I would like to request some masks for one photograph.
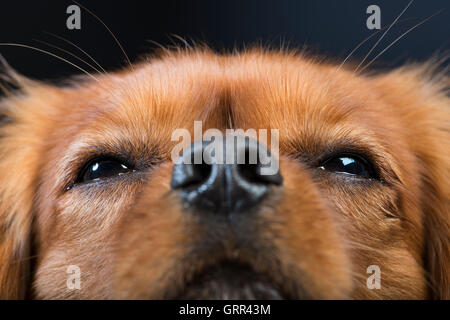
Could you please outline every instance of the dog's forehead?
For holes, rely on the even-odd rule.
[[[241,128],[268,128],[272,127],[285,128],[296,127],[305,120],[335,123],[362,110],[367,105],[371,95],[369,83],[347,72],[337,71],[335,67],[315,62],[302,57],[283,54],[265,54],[255,52],[241,55],[221,56],[208,53],[194,53],[186,55],[168,57],[156,61],[144,63],[120,77],[109,90],[115,92],[112,103],[116,109],[115,115],[128,118],[130,114],[139,113],[150,121],[163,122],[167,125],[190,127],[195,119],[203,121],[207,127],[224,128],[234,126]],[[359,94],[352,95],[353,90]]]
[[[377,134],[384,131],[384,118],[389,111],[371,90],[369,80],[329,65],[316,62],[295,55],[254,53],[226,56],[221,56],[209,53],[192,53],[187,55],[174,55],[154,61],[145,62],[119,73],[104,75],[98,83],[84,88],[89,93],[73,91],[70,105],[61,111],[60,130],[54,130],[57,137],[67,134],[68,128],[75,128],[69,140],[78,141],[85,137],[88,144],[116,144],[122,141],[128,141],[135,145],[158,145],[168,149],[173,144],[172,136],[175,129],[186,129],[194,132],[194,121],[201,121],[203,130],[214,128],[221,130],[228,129],[279,129],[281,149],[287,152],[297,152],[299,146],[312,152],[337,141],[347,141],[364,136],[366,146],[377,145]]]

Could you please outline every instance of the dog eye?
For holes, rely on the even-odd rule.
[[[325,161],[323,165],[318,168],[332,172],[345,174],[365,177],[368,178],[374,178],[374,171],[372,167],[368,161],[363,158],[359,156],[353,155],[339,155],[329,159]]]
[[[95,180],[108,178],[116,176],[130,171],[128,166],[115,159],[98,159],[90,162],[85,166],[81,173],[79,177],[78,182],[87,182]]]

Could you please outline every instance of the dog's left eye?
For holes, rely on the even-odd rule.
[[[365,177],[368,178],[374,178],[374,171],[372,167],[368,161],[363,158],[359,156],[351,155],[339,155],[331,158],[325,161],[322,166],[319,167],[320,169],[338,173]]]
[[[124,173],[131,171],[128,166],[117,160],[113,159],[98,159],[89,162],[84,168],[80,174],[78,182],[85,182],[112,177]]]

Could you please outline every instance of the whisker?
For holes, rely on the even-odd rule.
[[[340,69],[357,50],[365,43],[373,37],[387,28],[391,27],[395,22],[395,21],[390,24],[391,25],[386,26],[379,30],[373,33],[358,44],[346,57],[339,66],[337,70],[341,70]],[[401,20],[398,22],[402,22],[407,21],[412,19],[413,18],[408,18],[406,19]]]
[[[75,0],[72,0],[72,1],[85,10],[98,21],[102,24],[114,39],[117,44],[120,48],[126,59],[131,68],[134,70],[130,59],[129,58],[122,45],[114,34],[111,30],[100,18],[87,8]]]
[[[81,71],[98,82],[99,82],[98,78],[97,78],[90,73],[84,69],[75,64],[68,60],[62,57],[45,50],[35,47],[23,44],[17,43],[0,43],[0,47],[1,46],[22,47],[34,50],[51,56],[65,62]]]
[[[107,73],[105,69],[90,55],[84,50],[74,43],[65,38],[47,31],[42,31],[45,33],[63,41],[71,45],[79,50],[89,58],[105,73]]]
[[[52,44],[38,39],[32,39],[35,41],[39,43],[41,43],[61,51],[75,58],[90,67],[98,73],[100,73],[102,72],[86,61],[69,51]]]
[[[360,67],[366,60],[377,46],[389,31],[391,28],[398,20],[409,7],[412,3],[415,0],[411,0],[403,10],[397,17],[389,27],[382,35],[370,50],[356,68],[355,71],[356,73]]]
[[[443,9],[439,10],[439,11],[428,17],[419,23],[415,25],[409,29],[397,38],[389,45],[376,56],[361,69],[360,72],[364,71],[367,67],[368,67],[380,56],[397,42],[409,33],[435,16],[439,14],[445,10]]]

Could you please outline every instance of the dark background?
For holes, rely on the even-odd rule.
[[[164,45],[185,45],[172,34],[205,43],[217,50],[241,48],[245,45],[260,44],[278,47],[283,43],[292,47],[309,46],[314,52],[342,59],[361,41],[376,31],[366,29],[366,8],[373,3],[381,7],[381,26],[384,27],[391,23],[410,0],[342,0],[338,1],[290,0],[275,1],[263,0],[228,0],[152,1],[134,0],[112,1],[79,0],[82,4],[99,16],[110,28],[121,42],[132,61],[158,46],[147,41],[152,40]],[[81,53],[66,43],[43,33],[47,31],[64,37],[81,47],[94,57],[107,69],[112,70],[125,65],[124,57],[112,38],[101,24],[82,9],[81,20],[81,30],[67,30],[66,25],[66,8],[73,3],[69,0],[1,1],[0,8],[0,42],[14,42],[36,46],[61,55],[78,63],[75,59],[67,55],[34,40],[38,38],[78,54]],[[410,59],[423,60],[438,52],[444,52],[450,49],[450,0],[416,0],[371,55],[373,57],[409,28],[442,9],[447,9],[407,35],[387,51],[377,62],[378,66],[396,66]],[[0,52],[14,68],[27,76],[44,79],[60,77],[80,72],[75,68],[44,54],[27,49],[0,46]],[[355,61],[361,59],[370,49],[381,33],[379,33],[354,54]]]

